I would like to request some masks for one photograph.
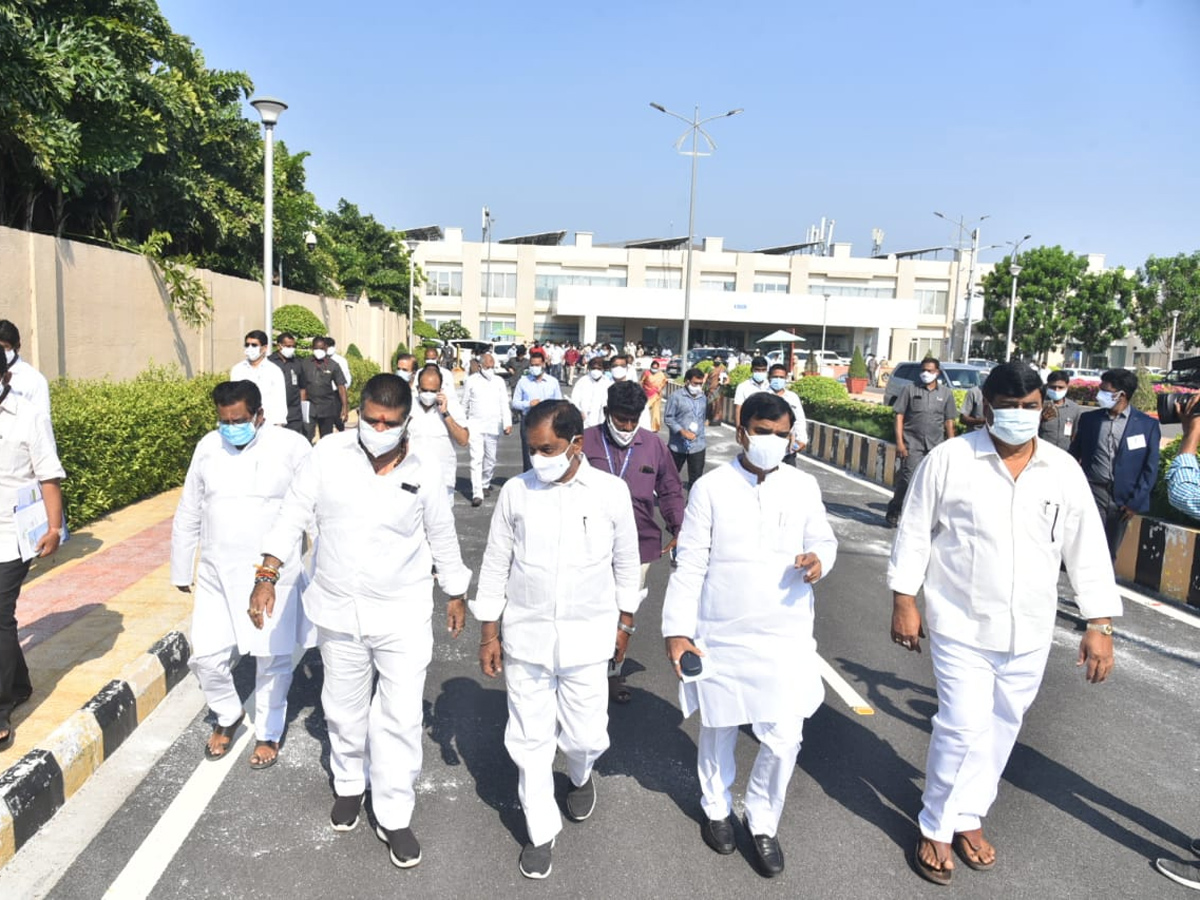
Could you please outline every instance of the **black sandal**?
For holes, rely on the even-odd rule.
[[[214,725],[210,737],[216,736],[228,738],[220,752],[214,752],[206,742],[204,755],[207,760],[214,761],[221,759],[228,753],[233,741],[233,737],[245,718],[244,711],[235,722],[228,726]]]
[[[627,686],[624,677],[609,678],[609,701],[622,705],[628,704],[632,698],[631,690]]]
[[[279,757],[279,742],[258,740],[255,745],[255,751],[249,761],[250,767],[255,770],[263,770],[269,768],[275,764]],[[258,755],[258,750],[264,747],[269,747],[275,751],[275,755],[266,760]]]

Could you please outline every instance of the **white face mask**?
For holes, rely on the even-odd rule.
[[[396,375],[406,382],[410,382],[412,377],[412,373],[406,370],[397,369]]]
[[[285,346],[281,346],[279,350],[281,356],[286,359],[290,359],[294,357],[295,353],[295,347]]]
[[[603,370],[598,368],[594,368],[589,370],[589,377],[596,381],[600,380],[604,374]]]
[[[922,383],[927,384],[933,383],[937,378],[939,373],[922,370],[920,376]]]
[[[623,431],[617,428],[611,417],[607,418],[607,426],[609,434],[614,443],[622,448],[627,447],[633,442],[637,429],[630,431]]]
[[[611,371],[613,379],[619,381],[624,380],[627,374],[627,368],[623,366],[613,367]]]
[[[358,427],[358,435],[360,443],[372,457],[378,458],[396,449],[403,438],[407,428],[407,424],[377,432],[370,424],[360,420]]]
[[[528,374],[536,379],[542,375],[543,371],[543,367],[540,365],[530,365],[528,368]]]
[[[693,396],[699,396],[703,389],[703,385],[689,384],[688,383],[687,388],[688,393]]]
[[[312,354],[315,359],[321,360],[325,358],[327,354],[324,349],[314,349]]]
[[[14,350],[10,349],[5,349],[5,357],[9,366],[11,366],[16,359],[17,354]]]
[[[746,456],[748,461],[757,468],[765,472],[775,469],[779,466],[787,452],[788,444],[788,439],[774,434],[766,435],[749,435],[749,445],[746,450]]]
[[[1111,392],[1101,390],[1097,392],[1096,399],[1097,403],[1101,408],[1110,409],[1114,407],[1118,400],[1118,396],[1121,392]]]
[[[1047,395],[1049,399],[1056,402],[1065,399],[1067,392],[1066,388],[1059,389],[1047,388]]]
[[[1040,427],[1041,409],[994,409],[993,414],[993,423],[988,427],[994,437],[1002,442],[1011,446],[1021,446],[1036,437]]]
[[[437,401],[437,392],[433,391],[419,391],[418,396],[419,402],[426,407],[432,407]]]
[[[531,455],[531,464],[537,478],[543,483],[551,483],[556,482],[565,475],[571,466],[572,459],[565,450],[564,452],[553,456]]]
[[[480,372],[485,379],[490,379],[494,373],[493,369],[481,367]]]
[[[244,353],[247,360],[252,362],[256,360],[261,356],[262,350],[260,346],[255,345],[253,346],[244,346]]]

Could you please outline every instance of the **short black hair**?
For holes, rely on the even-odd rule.
[[[360,408],[364,407],[367,402],[371,402],[391,410],[402,410],[406,416],[410,411],[412,404],[412,392],[408,382],[393,374],[381,373],[373,376],[366,382],[361,391]]]
[[[629,357],[624,354],[616,354],[611,358],[611,362],[613,366],[617,366],[617,361],[621,360],[627,367],[629,362]]]
[[[981,389],[984,399],[991,403],[999,396],[1022,398],[1034,391],[1042,389],[1043,383],[1039,373],[1023,362],[1012,361],[997,366],[991,370]]]
[[[268,346],[269,342],[264,331],[260,330],[252,330],[245,334],[244,340],[253,339],[258,341],[261,346]]]
[[[775,363],[770,366],[769,373],[773,375],[777,371],[785,374],[786,376],[787,371],[787,367],[781,363]]]
[[[313,349],[316,349],[318,344],[320,344],[322,349],[327,349],[328,345],[328,339],[323,336],[319,336],[312,338],[311,345]]]
[[[531,430],[545,422],[550,421],[555,436],[568,441],[582,435],[583,430],[583,418],[578,408],[568,401],[559,399],[544,401],[534,406],[524,415],[526,431]]]
[[[332,347],[336,346],[336,341],[332,336],[326,335],[324,339],[328,347]]]
[[[15,324],[9,320],[5,319],[0,319],[0,341],[8,344],[15,350],[20,348],[20,335],[19,330]]]
[[[534,358],[540,359],[545,363],[545,353],[541,348],[533,350],[529,355],[531,363]]]
[[[780,395],[767,391],[758,391],[748,396],[741,407],[741,421],[745,427],[754,419],[777,420],[786,415],[791,425],[795,425],[795,414],[791,406]]]
[[[397,364],[403,361],[412,361],[415,363],[416,358],[413,354],[407,353],[398,354],[395,361]]]
[[[768,365],[768,361],[765,357],[760,356],[752,358],[751,362],[751,369],[760,368],[766,368]]]
[[[211,395],[216,407],[229,407],[243,401],[252,416],[260,410],[262,405],[261,391],[254,382],[246,380],[228,381],[217,384],[213,389]]]
[[[1101,381],[1110,384],[1118,391],[1124,393],[1127,398],[1131,399],[1138,386],[1137,374],[1129,369],[1115,368],[1102,372]]]
[[[644,390],[637,384],[629,381],[615,383],[609,387],[607,394],[607,408],[610,413],[617,413],[624,416],[639,417],[646,406],[647,400]]]
[[[705,376],[703,371],[696,367],[692,367],[685,372],[684,377],[685,383],[690,381],[694,378],[699,377],[703,378]]]
[[[429,373],[436,374],[438,381],[438,387],[441,388],[443,384],[443,379],[440,367],[434,363],[423,365],[417,374],[417,378],[418,388],[420,385],[420,379],[425,375]]]
[[[940,360],[932,356],[928,356],[921,360],[920,364],[922,368],[926,364],[933,363],[940,372],[941,367]]]
[[[1056,370],[1049,374],[1046,379],[1046,383],[1057,382],[1069,383],[1070,377],[1064,370]]]
[[[276,343],[281,343],[285,339],[297,340],[294,334],[288,331],[284,331],[280,332],[276,339]]]
[[[603,370],[607,368],[607,362],[603,356],[596,356],[588,361],[588,369],[597,368]]]

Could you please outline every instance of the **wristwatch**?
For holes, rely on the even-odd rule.
[[[618,622],[618,629],[622,632],[631,635],[635,634],[636,630],[636,626],[632,625],[627,625],[622,622]]]
[[[1110,623],[1088,623],[1086,627],[1087,630],[1096,631],[1108,636],[1112,636],[1114,633],[1114,629]]]

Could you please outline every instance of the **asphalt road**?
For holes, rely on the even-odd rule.
[[[138,733],[42,834],[0,875],[0,897],[119,898],[381,897],[731,897],[749,891],[828,898],[937,896],[910,868],[930,724],[936,705],[928,656],[903,653],[888,640],[890,601],[883,582],[891,534],[883,525],[885,494],[805,460],[801,465],[818,477],[841,546],[837,567],[818,588],[817,638],[822,656],[875,711],[865,716],[832,689],[807,729],[780,830],[788,870],[770,883],[750,868],[748,838],[739,833],[739,854],[719,858],[700,842],[695,719],[682,721],[657,622],[669,567],[656,565],[630,652],[632,703],[611,709],[611,748],[598,765],[598,811],[585,824],[566,823],[555,850],[553,875],[545,884],[526,881],[515,865],[525,831],[516,796],[516,773],[501,743],[506,711],[502,683],[483,678],[476,665],[477,623],[455,642],[440,630],[426,684],[425,760],[414,823],[425,857],[414,870],[398,871],[369,826],[338,835],[327,824],[331,798],[326,727],[318,702],[322,670],[315,650],[300,661],[290,699],[289,726],[279,765],[259,774],[245,765],[249,744],[225,765],[203,762],[201,752],[209,727],[190,678]],[[1042,694],[1029,715],[986,828],[1000,855],[995,870],[983,874],[959,865],[952,889],[958,897],[1168,897],[1188,894],[1153,871],[1152,859],[1164,851],[1187,858],[1187,842],[1200,828],[1196,807],[1197,625],[1130,603],[1120,623],[1115,676],[1105,685],[1087,686],[1075,666],[1079,626],[1064,600]],[[476,511],[462,495],[455,501],[465,559],[477,571],[494,499]],[[748,732],[738,742],[738,803],[756,747]],[[502,442],[500,475],[512,475],[520,464],[516,435]],[[732,432],[721,430],[709,452],[710,468],[733,454]],[[244,696],[251,687],[249,666],[238,669]]]

